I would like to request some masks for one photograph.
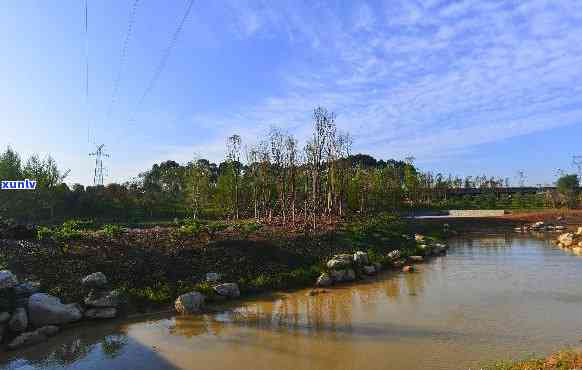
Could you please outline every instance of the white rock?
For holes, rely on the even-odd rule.
[[[582,227],[578,227],[576,233],[576,235],[582,235]]]
[[[99,307],[103,308],[110,307],[118,307],[121,301],[121,297],[119,292],[115,290],[107,292],[93,293],[89,294],[84,301],[85,305],[93,307]]]
[[[574,242],[574,234],[572,233],[563,233],[565,234],[561,234],[558,238],[559,243],[563,245],[565,247],[570,247]]]
[[[211,283],[218,282],[220,279],[220,274],[218,273],[211,272],[206,274],[206,281]]]
[[[331,276],[330,275],[326,273],[322,273],[317,279],[316,284],[316,286],[329,286],[333,284],[333,280]]]
[[[18,281],[15,275],[11,272],[7,270],[3,270],[1,271],[0,272],[0,290],[3,289],[11,288],[15,287],[18,283]]]
[[[353,258],[352,255],[348,254],[341,254],[335,256],[330,260],[327,263],[327,267],[330,269],[340,269],[346,267],[351,266]]]
[[[186,314],[191,313],[195,313],[199,312],[203,306],[205,301],[205,296],[198,292],[194,291],[189,293],[184,294],[178,297],[175,302],[175,308],[178,313]]]
[[[28,318],[26,310],[22,307],[18,307],[14,312],[8,324],[8,326],[12,332],[17,333],[21,333],[25,331],[28,326]]]
[[[85,287],[90,288],[98,288],[106,286],[108,282],[107,278],[104,273],[100,272],[96,272],[86,276],[81,280],[81,284]]]
[[[106,319],[115,318],[117,315],[117,309],[112,307],[108,307],[104,308],[91,308],[86,311],[85,310],[84,316],[85,318],[90,319]]]
[[[214,290],[218,295],[231,298],[235,298],[240,296],[240,291],[237,283],[224,283],[218,285],[214,287]]]
[[[76,304],[63,304],[59,298],[43,293],[36,293],[31,296],[28,301],[28,308],[29,320],[32,325],[36,327],[40,327],[48,325],[60,325],[80,320],[82,317],[82,313],[80,307]]]
[[[359,266],[366,265],[368,262],[368,254],[362,251],[358,251],[353,254],[353,260],[356,265],[361,265]]]
[[[366,273],[368,275],[374,275],[376,272],[376,268],[374,266],[368,265],[363,267],[364,273]]]

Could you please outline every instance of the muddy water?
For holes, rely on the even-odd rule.
[[[69,329],[44,344],[20,352],[0,353],[4,358],[0,366],[11,369],[237,369],[460,369],[475,368],[498,359],[525,356],[533,352],[543,354],[568,346],[581,346],[582,336],[582,257],[571,255],[540,240],[491,235],[454,239],[447,257],[440,257],[419,267],[419,273],[407,274],[389,272],[363,283],[329,289],[328,293],[309,297],[308,290],[259,298],[242,304],[222,307],[216,313],[192,317],[157,316],[132,322],[120,322]]]

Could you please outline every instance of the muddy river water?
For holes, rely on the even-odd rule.
[[[133,320],[82,326],[66,330],[43,344],[17,352],[0,353],[0,369],[210,369],[241,370],[268,369],[476,369],[495,360],[526,356],[533,353],[544,354],[566,347],[582,347],[582,257],[569,254],[541,239],[509,235],[472,235],[451,240],[449,254],[419,266],[418,273],[386,272],[368,281],[332,288],[326,293],[310,296],[308,290],[271,295],[222,307],[211,314],[188,317],[161,315]]]

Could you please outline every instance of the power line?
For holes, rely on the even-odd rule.
[[[155,69],[151,79],[149,80],[143,93],[137,103],[134,111],[130,115],[128,121],[129,125],[136,124],[136,115],[148,96],[154,88],[157,82],[165,69],[170,56],[189,17],[194,1],[195,0],[188,0],[187,4],[183,14],[176,28],[173,33],[168,45],[164,51],[160,60]],[[123,137],[123,135],[119,135],[115,142],[116,145]]]
[[[89,91],[89,45],[88,22],[88,0],[85,0],[84,5],[84,21],[85,43],[85,91],[87,128],[87,142],[90,143],[90,130],[91,126],[90,117]]]
[[[168,47],[164,51],[161,59],[156,68],[152,77],[149,81],[147,85],[145,90],[138,101],[136,108],[136,112],[144,102],[155,86],[166,66],[169,58],[183,29],[185,23],[189,16],[194,0],[188,0],[188,3],[184,13],[179,23],[170,40]],[[134,121],[134,117],[130,117],[130,121]]]
[[[133,33],[135,22],[137,10],[140,0],[134,0],[130,13],[127,27],[124,40],[123,45],[116,76],[114,81],[111,99],[108,107],[106,117],[108,121],[112,114],[115,103],[116,105],[121,79],[122,74],[126,62],[130,39]]]

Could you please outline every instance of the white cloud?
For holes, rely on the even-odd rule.
[[[273,124],[287,127],[302,140],[309,136],[311,111],[317,105],[326,106],[338,114],[338,125],[356,135],[356,149],[388,157],[400,157],[412,153],[425,160],[460,153],[474,146],[549,129],[582,121],[581,97],[582,75],[582,26],[579,14],[572,14],[573,10],[582,10],[575,0],[557,3],[538,0],[523,1],[518,7],[511,2],[462,1],[443,5],[440,1],[415,2],[403,0],[398,2],[389,1],[381,14],[364,3],[354,6],[350,14],[322,5],[316,8],[293,2],[272,7],[268,4],[252,7],[253,15],[240,15],[248,18],[247,37],[254,37],[261,33],[289,35],[292,44],[301,42],[309,46],[293,58],[293,68],[279,76],[286,83],[286,92],[275,95],[266,95],[260,103],[240,108],[236,115],[215,115],[211,121],[220,123],[226,137],[229,132],[240,131],[247,142],[253,142]],[[218,153],[219,144],[214,143],[211,149]],[[387,16],[382,21],[378,16],[382,14]]]

